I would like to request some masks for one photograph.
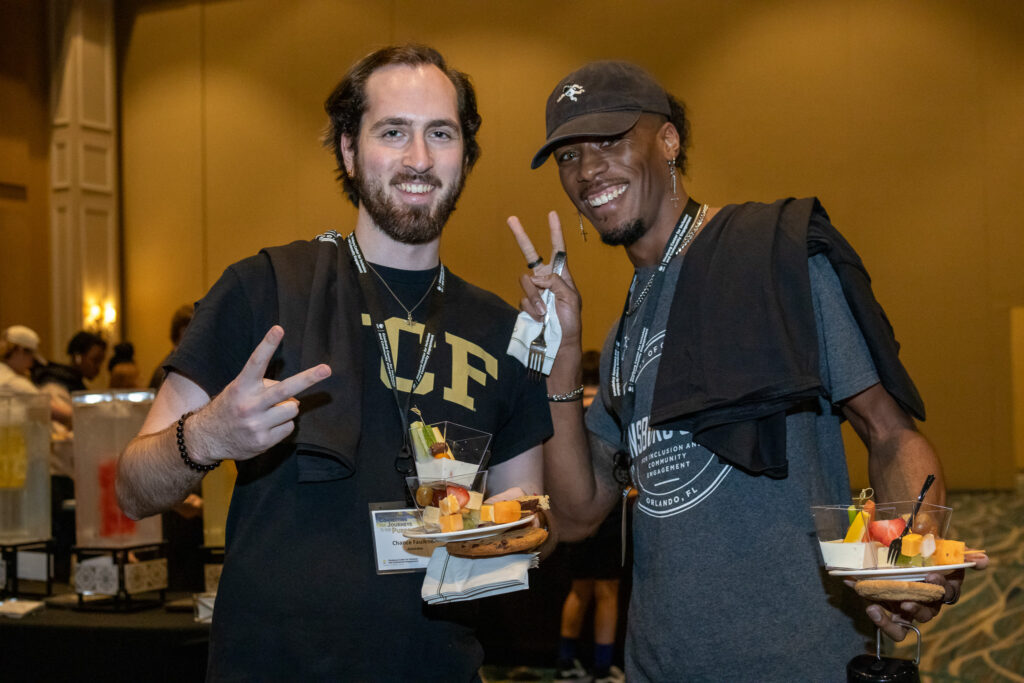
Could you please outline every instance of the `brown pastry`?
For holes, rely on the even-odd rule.
[[[945,594],[944,588],[939,585],[917,581],[881,580],[861,580],[856,583],[854,587],[857,593],[863,597],[873,600],[882,601],[899,601],[932,602],[943,598]]]
[[[542,510],[550,510],[549,495],[526,495],[515,499],[520,503],[521,509],[524,514],[530,514]]]
[[[454,542],[448,543],[446,547],[450,555],[473,558],[498,556],[507,554],[527,552],[541,545],[548,537],[547,530],[535,527],[527,527],[509,531],[498,535],[480,539]]]

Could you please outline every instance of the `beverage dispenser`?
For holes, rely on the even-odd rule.
[[[122,548],[162,542],[161,516],[155,515],[136,522],[123,513],[117,502],[115,487],[117,461],[120,453],[141,428],[154,396],[153,391],[120,390],[100,392],[75,392],[72,396],[73,409],[77,546],[89,548]]]
[[[50,401],[47,395],[16,394],[0,391],[0,545],[17,545],[50,539],[51,533],[50,482],[48,463],[50,444]]]

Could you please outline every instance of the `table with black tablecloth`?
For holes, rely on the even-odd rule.
[[[195,622],[191,612],[169,611],[162,605],[134,611],[85,611],[47,606],[19,619],[0,617],[0,679],[6,683],[17,681],[57,681],[92,680],[115,681],[204,681],[210,625]],[[185,594],[168,594],[168,599],[185,598]]]

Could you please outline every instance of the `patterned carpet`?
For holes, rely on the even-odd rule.
[[[951,536],[965,540],[969,547],[984,548],[990,557],[990,566],[984,571],[968,571],[961,599],[954,607],[944,609],[937,619],[920,626],[922,634],[922,655],[920,665],[923,683],[971,682],[983,683],[1024,682],[1024,473],[1019,473],[1015,492],[950,493],[947,502],[954,509]],[[912,660],[915,648],[912,636],[894,650],[895,656]]]
[[[969,547],[985,549],[991,559],[986,571],[969,571],[960,600],[955,606],[945,608],[936,619],[920,626],[922,634],[921,683],[1024,683],[1024,472],[1018,474],[1016,491],[1002,492],[969,492],[948,494],[948,504],[954,509],[951,536],[966,541]],[[484,683],[499,683],[505,681],[553,681],[554,671],[546,668],[485,665],[481,671]],[[913,634],[905,642],[896,646],[889,655],[913,660],[916,643]]]

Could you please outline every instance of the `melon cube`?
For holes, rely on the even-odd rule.
[[[445,532],[460,531],[464,529],[462,514],[454,514],[441,515],[440,519],[441,532]]]
[[[469,499],[465,506],[466,509],[473,510],[479,510],[481,507],[483,499],[483,493],[476,491],[469,491]]]
[[[483,504],[480,509],[480,522],[494,522],[493,505],[487,504]]]
[[[519,521],[521,514],[520,502],[513,500],[507,501],[499,501],[494,504],[494,520],[496,524],[501,524]]]
[[[459,512],[460,508],[459,502],[455,495],[450,494],[441,500],[439,506],[441,515],[451,515]]]
[[[423,507],[422,514],[422,522],[426,525],[439,525],[440,512],[439,508],[432,506]]]

